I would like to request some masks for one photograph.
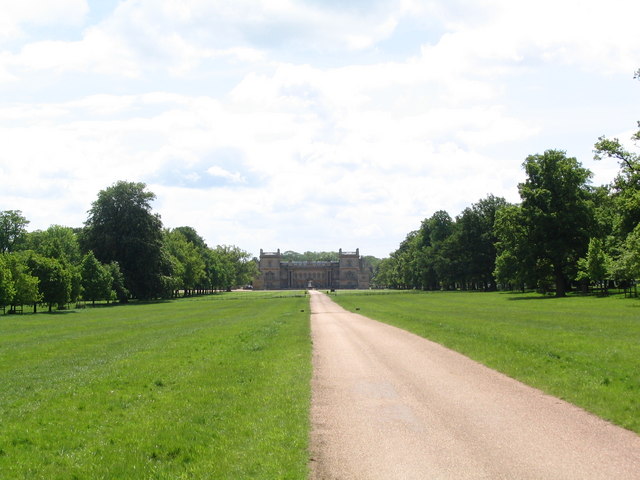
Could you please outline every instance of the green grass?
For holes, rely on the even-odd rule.
[[[280,479],[307,478],[310,383],[310,344],[307,299],[298,291],[299,296],[230,294],[194,298],[162,303],[104,307],[60,313],[0,317],[0,479],[237,479],[241,478]]]
[[[619,296],[551,298],[532,294],[445,292],[379,292],[341,292],[334,298],[344,307],[362,314],[405,329],[451,348],[523,382],[564,399],[628,429],[640,433],[640,301]]]

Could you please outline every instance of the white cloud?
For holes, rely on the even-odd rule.
[[[229,181],[233,183],[245,183],[246,181],[242,176],[242,175],[237,172],[234,173],[216,165],[207,168],[207,173],[212,176],[221,178]]]
[[[633,70],[640,52],[640,34],[637,28],[637,20],[640,16],[640,4],[623,0],[614,0],[605,3],[595,0],[543,0],[532,3],[513,2],[508,0],[497,0],[483,3],[486,7],[477,23],[471,16],[465,18],[469,21],[458,24],[451,22],[452,32],[444,36],[435,49],[444,57],[448,57],[466,71],[471,65],[482,66],[486,60],[521,62],[534,58],[549,62],[558,62],[587,69],[611,72],[628,72]]]
[[[55,24],[59,25],[76,26],[81,24],[88,12],[88,6],[86,0],[57,0],[53,2],[37,0],[22,0],[18,1],[5,1],[0,4],[0,44],[5,41],[24,36],[23,26],[28,25],[34,25],[38,26]]]
[[[516,200],[523,158],[552,139],[565,137],[591,145],[597,136],[583,131],[600,118],[617,119],[616,132],[634,125],[612,105],[605,117],[578,119],[570,129],[571,111],[558,118],[557,113],[574,106],[563,103],[563,91],[545,97],[552,85],[538,85],[543,69],[564,69],[578,80],[630,75],[640,54],[637,29],[631,27],[638,8],[631,2],[541,2],[526,5],[500,0],[488,2],[450,2],[392,1],[364,2],[364,9],[343,3],[280,1],[141,0],[120,2],[110,16],[81,30],[82,7],[68,21],[77,28],[74,41],[40,37],[28,38],[15,49],[0,51],[0,78],[20,99],[0,105],[0,170],[8,188],[0,194],[0,208],[21,208],[39,229],[54,223],[79,225],[98,191],[119,179],[147,181],[158,196],[157,207],[167,226],[192,225],[211,243],[233,243],[257,253],[258,248],[328,249],[361,247],[363,253],[386,254],[425,217],[442,208],[454,214],[490,193]],[[70,0],[31,19],[24,13],[12,14],[13,39],[28,22],[53,22],[76,3]],[[533,106],[521,92],[531,92],[541,90]],[[387,41],[395,41],[396,56],[385,51]],[[423,37],[421,27],[436,29]],[[418,33],[404,31],[409,22]],[[50,214],[39,212],[46,203]]]

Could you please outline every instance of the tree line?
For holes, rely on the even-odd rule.
[[[164,228],[159,215],[152,212],[151,204],[156,195],[146,190],[146,184],[121,181],[99,192],[97,200],[93,203],[83,227],[75,228],[53,225],[43,231],[27,232],[28,221],[19,210],[0,211],[0,308],[15,311],[25,305],[33,306],[34,313],[40,304],[46,305],[49,310],[80,300],[94,302],[102,300],[126,302],[132,299],[154,299],[213,292],[249,284],[256,274],[257,266],[248,253],[235,246],[218,246],[210,249],[194,228],[186,226],[170,229]]]
[[[614,180],[608,185],[593,187],[591,183],[592,173],[574,158],[559,150],[548,150],[543,153],[528,156],[522,164],[527,178],[517,186],[521,201],[515,204],[508,203],[505,199],[491,195],[467,208],[454,219],[445,211],[438,211],[422,222],[419,229],[408,234],[397,250],[379,263],[372,283],[377,286],[433,290],[440,289],[536,289],[542,292],[554,291],[557,296],[565,296],[568,291],[578,288],[600,287],[605,293],[610,284],[626,287],[632,285],[640,276],[640,155],[626,150],[618,139],[600,137],[594,147],[595,159],[612,158],[618,160],[620,169]],[[640,121],[632,139],[637,146],[640,139]],[[640,69],[633,78],[640,79]]]

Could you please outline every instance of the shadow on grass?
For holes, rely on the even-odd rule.
[[[541,295],[539,296],[528,296],[514,297],[512,296],[508,298],[508,300],[515,301],[519,301],[528,300],[532,301],[549,300],[556,300],[566,298],[570,298],[568,297],[558,297],[554,295]]]
[[[68,310],[51,310],[53,311],[44,310],[37,312],[39,313],[51,315],[60,315],[77,314],[78,312],[74,309],[70,309]]]

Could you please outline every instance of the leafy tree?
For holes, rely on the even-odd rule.
[[[162,225],[159,215],[152,213],[150,204],[155,198],[154,193],[146,191],[145,183],[137,183],[121,181],[99,192],[98,198],[92,205],[85,225],[84,242],[87,250],[93,250],[96,257],[102,263],[118,262],[124,276],[126,287],[134,297],[144,299],[158,296],[162,293],[161,272]]]
[[[112,289],[113,279],[110,270],[99,262],[95,257],[91,250],[84,257],[81,264],[81,270],[83,298],[91,301],[95,305],[95,300],[110,300],[115,294]]]
[[[16,250],[24,240],[26,233],[26,227],[29,223],[20,210],[8,210],[0,212],[0,253],[12,252]]]
[[[380,288],[393,288],[397,286],[394,277],[395,259],[391,257],[381,259],[376,267],[374,274],[371,280],[371,285]]]
[[[194,245],[200,252],[204,252],[208,248],[206,243],[204,240],[197,232],[194,228],[188,226],[176,227],[178,228],[173,229],[174,232],[178,232],[182,234],[188,242]]]
[[[580,259],[578,263],[579,270],[577,278],[579,280],[596,282],[606,289],[607,283],[607,278],[609,274],[609,266],[610,260],[604,250],[604,243],[601,239],[595,238],[590,239],[586,257]]]
[[[496,282],[494,275],[497,253],[496,247],[497,239],[494,228],[496,217],[499,211],[508,205],[505,199],[489,195],[488,197],[465,209],[455,222],[458,226],[456,240],[459,244],[458,250],[463,262],[466,279],[481,288],[495,290]]]
[[[114,293],[116,298],[119,302],[124,303],[129,299],[130,293],[126,287],[125,283],[125,279],[118,263],[114,261],[104,266],[109,272],[110,276],[112,280],[111,289]]]
[[[249,253],[235,246],[218,246],[211,251],[211,256],[209,260],[213,277],[211,283],[215,288],[229,290],[234,287],[246,285],[250,284],[258,273],[258,269],[256,264]]]
[[[5,257],[6,262],[10,269],[14,284],[15,294],[11,305],[16,306],[33,305],[34,314],[36,311],[36,305],[42,300],[42,295],[39,290],[39,279],[31,274],[26,263],[28,253],[19,252],[10,254]]]
[[[7,254],[0,253],[0,307],[4,308],[6,306],[12,304],[16,291],[11,270],[7,261],[5,258]]]
[[[419,231],[411,231],[400,244],[399,248],[391,254],[393,265],[393,274],[391,286],[398,288],[424,288],[424,276],[428,265],[423,265],[422,262],[427,257],[420,255],[423,237],[421,236]]]
[[[206,263],[207,273],[210,278],[210,282],[214,289],[219,290],[223,290],[227,288],[227,286],[233,284],[233,267],[231,263],[231,259],[227,256],[218,248],[209,250],[207,253]]]
[[[72,228],[58,225],[52,225],[47,230],[30,232],[26,237],[26,247],[44,256],[57,259],[66,265],[79,265],[82,259],[78,237]]]
[[[433,290],[440,288],[448,288],[455,283],[458,264],[453,255],[456,246],[450,239],[455,230],[455,225],[450,215],[445,210],[435,211],[431,217],[423,221],[412,245],[407,245],[408,249],[405,259],[411,263],[412,282],[407,285],[413,288],[419,288]]]
[[[593,213],[589,199],[588,183],[591,177],[591,172],[583,167],[575,158],[567,157],[564,151],[548,150],[544,153],[528,156],[523,165],[527,175],[526,182],[519,184],[519,192],[522,199],[522,217],[528,234],[527,243],[528,249],[536,260],[536,265],[544,265],[551,269],[555,284],[556,296],[566,296],[569,278],[574,278],[577,261],[586,251],[593,222]]]
[[[619,162],[620,171],[611,185],[619,219],[616,232],[622,239],[633,230],[640,221],[640,154],[628,151],[617,138],[611,139],[601,136],[595,146],[594,152],[596,161],[605,158],[613,158]],[[638,131],[632,136],[632,140],[637,146],[640,141],[640,121],[638,121]],[[634,78],[640,79],[639,70],[635,74]]]
[[[65,269],[61,262],[53,258],[45,257],[34,252],[27,252],[27,258],[26,263],[32,275],[39,279],[39,290],[42,295],[42,301],[46,303],[51,313],[53,305],[57,305],[61,307],[70,301],[71,297],[72,278],[71,273],[68,269]]]
[[[625,281],[633,281],[640,278],[640,223],[626,238],[620,250],[618,257],[612,261],[612,275],[616,280]]]
[[[170,231],[166,231],[165,234],[164,244],[167,249],[170,256],[174,259],[173,264],[174,275],[177,281],[177,288],[183,288],[187,296],[192,290],[201,285],[206,276],[205,263],[202,253],[195,244],[188,240],[181,230],[176,230]]]
[[[27,248],[49,258],[53,258],[59,261],[69,272],[71,276],[71,286],[70,297],[71,301],[75,301],[80,295],[82,286],[82,278],[80,270],[80,265],[82,258],[78,236],[73,228],[56,225],[52,225],[47,230],[30,232],[26,236],[25,244]]]
[[[525,220],[522,207],[518,205],[510,205],[497,212],[494,227],[494,231],[497,239],[496,246],[497,254],[494,274],[498,282],[508,287],[519,286],[524,290],[526,285],[533,286],[536,282],[536,263],[534,253],[529,247],[528,241],[529,235],[529,228]]]

